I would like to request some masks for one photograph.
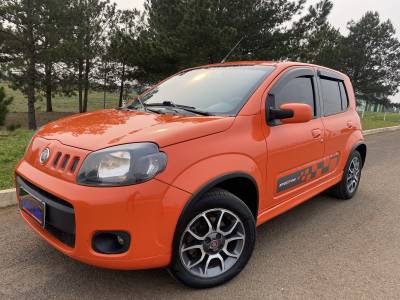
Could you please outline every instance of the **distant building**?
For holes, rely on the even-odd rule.
[[[388,96],[382,93],[374,93],[374,94],[370,96],[366,96],[362,94],[358,94],[356,95],[357,103],[357,111],[361,112],[365,111],[372,112],[383,112],[385,109],[385,105],[383,104],[388,102]]]
[[[384,105],[380,103],[372,102],[368,102],[368,101],[363,99],[357,98],[357,111],[362,112],[362,111],[375,112],[383,112],[384,110]]]

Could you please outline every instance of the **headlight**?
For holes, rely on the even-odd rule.
[[[94,186],[117,186],[134,184],[143,182],[152,178],[165,169],[167,160],[166,154],[159,151],[158,146],[152,143],[135,143],[133,144],[121,145],[100,150],[89,154],[85,160],[78,174],[77,180],[78,184]]]

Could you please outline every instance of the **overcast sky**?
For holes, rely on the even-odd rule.
[[[329,20],[336,28],[340,28],[343,33],[346,33],[346,25],[348,21],[352,19],[357,20],[367,11],[370,10],[378,11],[380,13],[381,19],[391,19],[397,31],[397,35],[400,39],[400,0],[332,0],[334,4],[334,7],[330,15]],[[120,8],[135,8],[142,9],[143,7],[144,0],[114,0]],[[318,0],[308,0],[308,5],[313,4],[318,2]],[[393,100],[400,103],[400,93]]]

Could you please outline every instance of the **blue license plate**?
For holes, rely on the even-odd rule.
[[[20,188],[19,203],[20,209],[27,213],[30,216],[42,226],[44,227],[45,222],[45,218],[46,208],[45,203],[37,199],[22,188]]]

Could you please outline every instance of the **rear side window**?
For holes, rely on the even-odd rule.
[[[297,77],[288,82],[284,87],[275,97],[275,107],[278,108],[283,104],[290,103],[302,103],[307,104],[311,106],[314,112],[314,116],[316,115],[315,100],[313,82],[312,78],[308,77]]]
[[[337,114],[341,112],[346,110],[348,106],[348,100],[346,91],[343,82],[334,80],[325,79],[321,79],[324,107],[324,115],[328,116],[331,115]]]
[[[341,93],[342,107],[342,111],[346,111],[349,105],[349,102],[347,92],[345,86],[343,82],[339,82],[340,91]]]

